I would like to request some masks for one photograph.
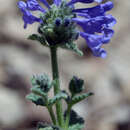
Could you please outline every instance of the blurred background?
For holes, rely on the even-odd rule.
[[[73,75],[77,75],[85,80],[85,85],[86,91],[91,91],[95,93],[95,95],[75,106],[74,108],[78,113],[80,115],[84,117],[86,121],[86,126],[84,130],[130,130],[130,42],[130,0],[114,0],[115,7],[110,13],[115,16],[118,22],[115,27],[115,34],[113,38],[109,44],[104,47],[108,51],[108,55],[106,59],[102,59],[93,57],[88,49],[84,40],[80,38],[77,42],[80,48],[80,49],[84,51],[84,56],[80,57],[72,52],[67,51],[60,49],[58,50],[59,55],[58,59],[59,63],[60,76],[62,89],[67,89],[69,79],[71,79]],[[25,31],[23,28],[23,22],[21,16],[21,14],[16,5],[18,0],[0,0],[0,130],[35,130],[36,125],[38,121],[42,121],[47,123],[51,122],[50,121],[47,110],[38,106],[37,107],[29,101],[26,100],[25,97],[30,91],[31,84],[30,83],[30,79],[33,74],[39,74],[45,72],[51,76],[51,68],[49,50],[36,42],[26,40],[29,34],[35,33],[37,30],[37,24],[29,25]],[[77,4],[77,6],[81,7],[81,4]]]

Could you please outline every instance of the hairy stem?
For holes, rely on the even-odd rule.
[[[60,89],[59,74],[58,70],[57,55],[57,48],[56,47],[52,47],[50,48],[51,54],[51,58],[52,70],[53,80],[55,80],[54,89],[54,95],[55,95],[61,91]],[[64,119],[62,109],[62,102],[61,101],[57,101],[56,106],[57,119],[58,121],[59,126],[63,127],[64,123]]]
[[[52,120],[53,124],[56,125],[56,119],[53,111],[52,106],[49,106],[47,107]]]
[[[65,130],[67,130],[69,126],[70,116],[70,114],[72,106],[69,104],[68,103],[68,107],[66,113],[65,126]]]

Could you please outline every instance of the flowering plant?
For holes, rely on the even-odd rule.
[[[94,94],[90,92],[88,93],[80,93],[83,91],[84,81],[81,79],[75,76],[72,78],[69,84],[69,88],[70,94],[65,91],[60,89],[59,75],[58,71],[57,54],[57,50],[59,47],[73,51],[80,55],[83,55],[83,53],[74,42],[80,36],[86,40],[86,44],[91,50],[94,56],[98,57],[105,58],[107,55],[106,51],[101,47],[110,41],[114,33],[112,28],[116,22],[115,18],[111,15],[105,13],[113,8],[113,2],[109,1],[105,3],[102,3],[103,0],[73,0],[69,1],[63,0],[54,0],[52,4],[50,4],[45,0],[39,0],[41,1],[33,0],[27,0],[26,2],[22,1],[18,1],[18,6],[23,14],[24,28],[27,28],[27,24],[32,24],[35,22],[39,23],[38,29],[38,34],[33,34],[28,37],[31,40],[35,40],[44,46],[49,47],[51,54],[52,72],[53,80],[51,81],[49,77],[45,74],[33,76],[32,81],[32,85],[31,94],[28,95],[27,98],[37,105],[45,106],[48,110],[50,114],[53,123],[52,125],[38,124],[38,129],[41,130],[81,130],[83,126],[84,122],[83,118],[78,116],[76,112],[72,110],[72,106],[90,96]],[[79,2],[89,4],[95,2],[98,4],[96,6],[89,8],[81,8],[79,9],[75,8],[75,4]],[[54,88],[54,97],[49,99],[48,94],[51,88]],[[67,105],[67,109],[63,114],[62,104],[62,100],[66,100],[65,101]],[[39,17],[35,16],[31,13],[33,11],[40,11]],[[43,3],[46,9],[43,8],[39,3],[39,2]],[[56,107],[56,113],[54,113],[53,108],[54,104]],[[82,31],[77,28],[77,24],[81,27]]]

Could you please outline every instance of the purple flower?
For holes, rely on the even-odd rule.
[[[106,55],[106,51],[102,48],[101,49],[102,43],[102,36],[98,35],[90,34],[82,32],[80,32],[80,36],[82,36],[86,41],[88,46],[92,51],[94,55],[95,56],[103,58],[105,58],[107,54]]]
[[[38,0],[27,0],[27,9],[33,11],[37,11],[38,10],[44,13],[45,11],[46,13],[45,9],[42,8],[37,1]]]
[[[61,0],[54,0],[54,4],[57,6],[59,6],[61,4]]]
[[[27,8],[27,4],[25,2],[21,1],[20,1],[18,2],[18,6],[21,10],[23,14],[24,28],[27,28],[27,24],[33,24],[35,22],[41,22],[41,19],[34,16],[29,12]]]
[[[70,5],[71,5],[78,2],[85,3],[89,3],[98,2],[99,3],[103,1],[101,0],[72,0],[67,4]]]
[[[24,28],[26,28],[28,23],[29,24],[34,24],[32,23],[37,22],[42,23],[41,27],[45,25],[46,26],[52,27],[51,29],[46,30],[49,31],[49,37],[47,31],[43,30],[42,34],[45,34],[46,38],[50,41],[55,41],[52,39],[56,37],[56,41],[57,39],[60,43],[63,38],[65,42],[66,34],[69,41],[69,37],[71,42],[73,36],[73,27],[76,27],[75,26],[74,22],[75,23],[81,27],[83,31],[80,31],[79,35],[86,40],[86,43],[88,47],[92,50],[94,56],[105,58],[107,54],[106,55],[106,51],[102,48],[102,46],[110,41],[115,31],[111,28],[116,24],[116,22],[115,18],[111,15],[110,14],[106,14],[106,12],[111,10],[113,7],[113,3],[109,1],[105,3],[102,4],[97,4],[103,2],[102,1],[104,0],[72,0],[67,3],[67,2],[60,0],[53,0],[53,4],[57,6],[50,6],[46,0],[39,0],[49,9],[47,10],[41,7],[37,0],[27,0],[27,2],[20,1],[18,2],[18,6],[23,14],[24,26]],[[84,8],[76,9],[74,5],[79,2],[83,3],[88,4],[90,3],[97,2],[96,6],[89,8]],[[38,11],[42,12],[45,17],[46,18],[41,19],[41,17],[37,17],[33,15],[32,15],[31,11]],[[51,26],[51,24],[55,26],[58,31],[56,31],[56,35],[51,38],[52,34],[53,36],[53,26]],[[62,28],[61,33],[57,32]],[[73,26],[71,29],[70,26]],[[68,31],[67,33],[66,31],[67,29]],[[60,39],[60,35],[62,36]],[[72,32],[68,32],[70,31],[72,31]],[[58,40],[59,37],[60,40]],[[65,11],[68,10],[70,11]]]
[[[111,2],[106,2],[106,3],[98,5],[94,7],[90,8],[78,9],[74,9],[73,12],[74,12],[79,16],[83,17],[84,18],[79,18],[77,17],[72,19],[72,21],[76,22],[83,30],[83,32],[80,32],[80,36],[84,38],[85,39],[88,46],[92,51],[94,55],[98,57],[105,58],[107,54],[106,55],[106,51],[102,48],[100,47],[104,44],[109,42],[112,37],[114,33],[114,30],[113,32],[112,28],[116,22],[115,18],[111,15],[105,13],[113,8],[113,3]]]
[[[90,17],[95,17],[105,15],[106,10],[107,11],[110,11],[113,7],[113,3],[111,2],[106,2],[105,4],[101,4],[91,8],[84,8],[78,9],[74,9],[73,12],[82,14],[86,14]]]

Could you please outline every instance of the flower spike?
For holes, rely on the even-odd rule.
[[[106,12],[111,10],[114,7],[113,2],[109,1],[104,3],[101,2],[104,0],[70,0],[69,2],[60,0],[53,0],[53,4],[50,6],[48,2],[45,0],[39,0],[49,9],[43,9],[40,5],[37,0],[27,0],[27,2],[20,1],[18,2],[18,6],[23,14],[24,26],[24,28],[26,28],[28,23],[29,24],[33,24],[35,22],[39,22],[40,24],[38,28],[39,32],[41,36],[37,36],[35,40],[37,39],[41,43],[43,43],[43,41],[49,45],[49,46],[53,46],[57,45],[63,48],[68,48],[66,49],[77,51],[76,47],[77,48],[74,44],[74,41],[80,36],[86,40],[86,43],[88,47],[92,50],[94,56],[105,58],[107,54],[105,50],[102,47],[104,44],[109,43],[115,31],[111,28],[116,24],[116,22],[115,18],[111,15],[110,14],[106,14]],[[96,6],[89,8],[82,8],[78,9],[74,7],[77,2],[86,3],[90,3],[97,2]],[[41,11],[42,13],[39,17],[33,16],[31,12],[29,11]],[[76,27],[78,24],[82,29],[82,31],[79,31]]]

